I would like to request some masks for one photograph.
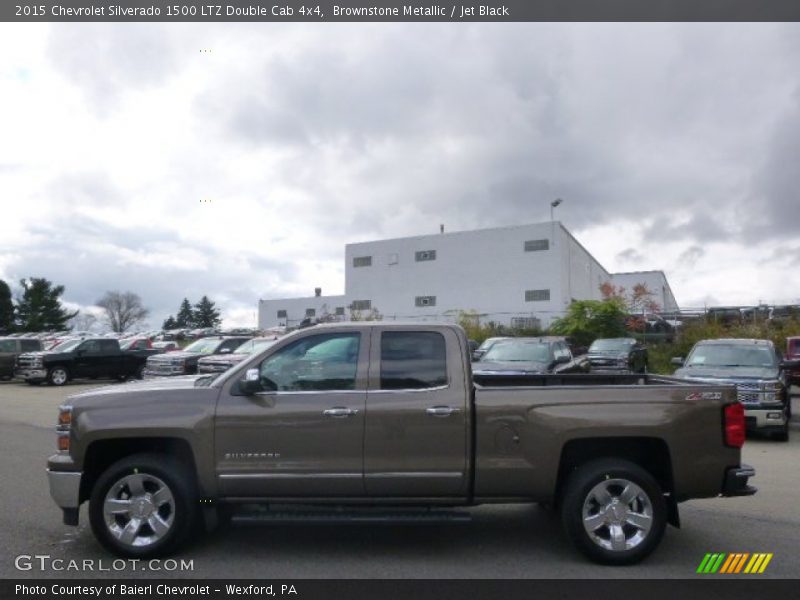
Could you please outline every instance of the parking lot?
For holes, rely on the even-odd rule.
[[[18,382],[0,382],[0,436],[4,440],[0,466],[5,475],[0,497],[3,508],[0,527],[4,533],[0,577],[60,577],[121,576],[130,577],[435,578],[619,577],[619,570],[587,563],[567,542],[556,516],[536,506],[522,505],[478,507],[470,510],[474,520],[468,524],[409,525],[313,525],[231,526],[202,537],[175,558],[190,561],[193,569],[152,572],[146,566],[117,563],[92,539],[84,507],[79,529],[62,526],[60,512],[50,499],[44,470],[45,458],[55,450],[53,427],[58,404],[68,395],[100,384],[70,384],[63,388],[24,385]],[[796,466],[800,448],[800,430],[795,426],[789,444],[757,439],[747,441],[743,461],[756,467],[758,494],[754,497],[692,501],[681,505],[682,530],[669,529],[661,547],[643,564],[623,569],[625,578],[691,577],[706,552],[774,552],[774,557],[763,577],[796,577],[800,563],[796,550],[800,532],[800,469]],[[85,570],[57,570],[52,567],[54,559],[93,561]],[[21,562],[17,556],[48,556],[47,561]],[[795,395],[793,411],[797,416],[800,398]]]

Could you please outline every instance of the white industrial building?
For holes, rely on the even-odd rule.
[[[639,284],[644,284],[653,296],[649,297],[659,306],[662,312],[667,313],[675,313],[679,311],[679,308],[665,275],[663,271],[657,270],[641,271],[618,273],[612,274],[612,282],[615,286],[625,288],[625,296],[630,296],[634,287]]]
[[[553,319],[563,315],[572,300],[601,298],[600,286],[613,277],[572,235],[560,222],[552,221],[544,223],[410,237],[351,244],[345,246],[345,295],[323,296],[318,288],[315,297],[261,300],[259,306],[259,326],[263,329],[283,325],[294,326],[307,317],[318,319],[330,314],[346,320],[354,310],[361,315],[376,311],[385,319],[455,320],[460,311],[475,311],[482,320],[521,326],[547,326]]]

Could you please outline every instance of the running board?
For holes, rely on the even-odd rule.
[[[232,524],[272,524],[276,523],[333,524],[402,524],[407,523],[416,524],[452,522],[469,522],[472,518],[470,514],[465,512],[432,510],[428,511],[276,511],[268,510],[251,513],[244,513],[234,514],[231,518]]]

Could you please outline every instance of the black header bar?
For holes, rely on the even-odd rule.
[[[42,0],[3,0],[0,4],[0,21],[13,22],[298,22],[314,23],[335,22],[589,22],[663,22],[672,21],[717,22],[749,22],[800,21],[800,1],[794,0],[481,0],[474,2],[467,0],[286,0],[281,2],[274,0]]]

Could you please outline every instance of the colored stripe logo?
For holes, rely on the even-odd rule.
[[[757,574],[764,573],[767,566],[773,557],[773,553],[707,553],[696,570],[697,574]]]

